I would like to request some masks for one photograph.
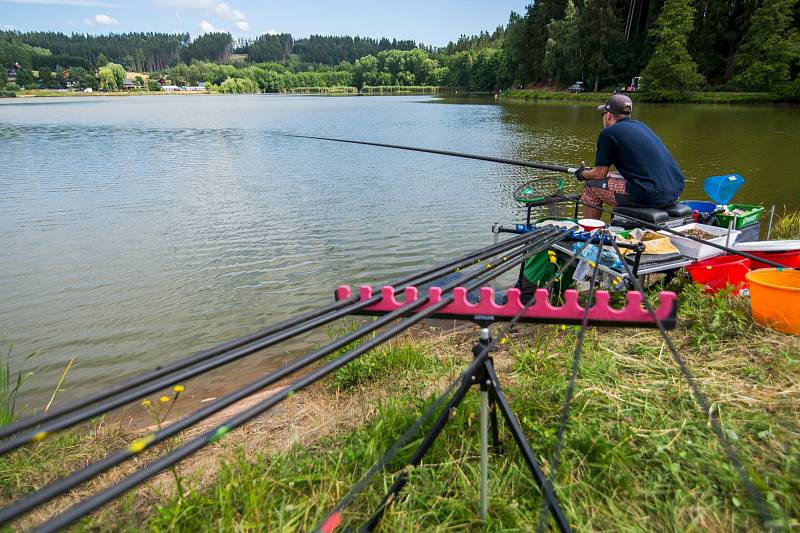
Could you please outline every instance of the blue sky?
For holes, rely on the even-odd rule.
[[[406,0],[402,2],[339,0],[311,0],[307,1],[251,0],[0,0],[0,28],[5,29],[98,33],[138,31],[187,32],[194,36],[205,31],[229,31],[236,36],[255,36],[269,32],[288,32],[296,38],[313,34],[356,35],[376,37],[409,38],[426,44],[443,45],[463,34],[473,34],[483,30],[492,30],[500,24],[505,24],[511,11],[523,12],[530,0]]]

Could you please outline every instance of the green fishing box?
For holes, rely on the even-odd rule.
[[[724,215],[720,213],[716,213],[716,217],[718,222],[721,227],[727,228],[735,217],[736,221],[734,229],[741,229],[752,225],[758,223],[765,208],[761,206],[738,204],[728,204],[729,210],[740,209],[746,211],[740,215]]]

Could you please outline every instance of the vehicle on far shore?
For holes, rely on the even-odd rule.
[[[632,78],[631,82],[628,86],[621,88],[622,92],[639,92],[641,89],[641,76],[637,76]]]
[[[586,86],[585,82],[581,81],[577,81],[572,85],[567,88],[568,93],[581,93],[586,91]]]

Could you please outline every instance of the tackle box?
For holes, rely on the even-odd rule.
[[[729,210],[739,209],[745,212],[739,215],[724,215],[718,212],[716,214],[717,221],[721,227],[727,228],[735,217],[736,221],[734,229],[741,229],[759,222],[761,216],[765,208],[761,206],[738,204],[728,204]]]

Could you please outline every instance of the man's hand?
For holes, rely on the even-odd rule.
[[[575,172],[575,176],[578,180],[585,181],[586,181],[590,178],[585,178],[584,176],[584,172],[587,171],[591,170],[592,167],[586,167],[583,163]]]

